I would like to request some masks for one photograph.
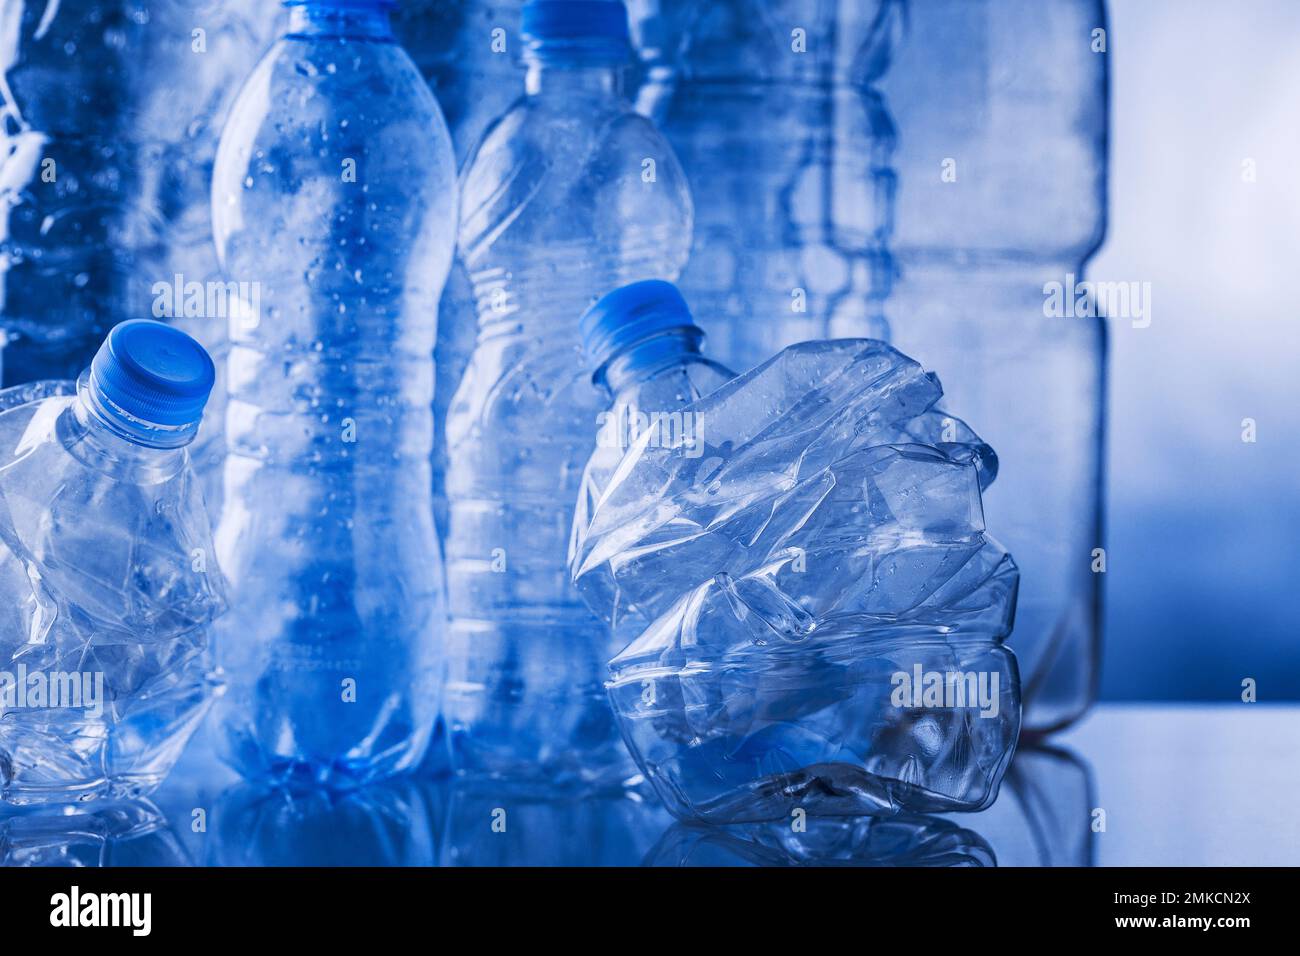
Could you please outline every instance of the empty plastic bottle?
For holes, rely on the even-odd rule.
[[[699,356],[700,335],[677,291],[668,283],[643,283],[607,295],[583,317],[582,328],[597,379],[611,392],[613,410],[584,480],[569,557],[574,582],[622,647],[610,663],[609,694],[631,753],[668,808],[679,818],[724,823],[789,819],[794,810],[831,817],[873,812],[978,810],[993,803],[1020,727],[1016,659],[1003,644],[1013,624],[1017,571],[1009,555],[985,534],[979,496],[998,471],[993,451],[960,421],[932,410],[943,390],[918,364],[878,341],[851,339],[802,343],[697,398],[726,371]]]
[[[621,94],[621,72],[628,55],[626,14],[622,3],[597,0],[537,0],[523,8],[527,94],[491,126],[463,172],[459,255],[474,285],[479,321],[478,341],[449,413],[447,490],[450,513],[447,546],[451,644],[444,714],[452,733],[453,756],[461,770],[549,781],[601,784],[634,772],[619,738],[602,688],[610,638],[568,583],[564,554],[582,467],[593,447],[594,423],[603,406],[582,361],[578,318],[602,293],[633,280],[677,276],[689,253],[692,211],[684,176],[669,146]]]
[[[197,342],[178,330],[146,319],[116,325],[78,382],[32,382],[0,392],[0,798],[17,803],[70,802],[107,794],[130,797],[149,792],[163,780],[205,713],[211,697],[205,654],[209,624],[225,609],[225,587],[214,553],[206,511],[185,447],[194,439],[214,377],[213,362]]]
[[[998,451],[1002,476],[985,500],[988,520],[1017,559],[1022,575],[1014,643],[1024,676],[1026,728],[1041,731],[1063,726],[1081,714],[1095,696],[1099,650],[1098,598],[1102,575],[1101,492],[1105,334],[1103,319],[1076,309],[1053,309],[1053,287],[1074,305],[1073,280],[1082,281],[1083,263],[1099,247],[1105,228],[1107,93],[1106,21],[1102,0],[930,0],[910,6],[908,31],[881,86],[896,120],[898,188],[893,249],[900,269],[888,304],[893,343],[941,371],[947,397]]]
[[[394,14],[394,29],[424,77],[435,90],[448,125],[459,165],[480,139],[487,126],[509,108],[518,95],[520,47],[519,24],[523,0],[406,0]],[[447,463],[446,430],[447,413],[474,346],[477,326],[473,287],[459,258],[454,261],[441,300],[435,356],[437,368],[434,405],[435,428],[433,470],[435,518],[439,529],[445,531],[448,525],[445,485]],[[434,773],[446,770],[448,756],[445,722],[440,721],[425,767]]]
[[[230,322],[225,497],[217,544],[233,590],[233,612],[218,636],[217,655],[231,686],[220,705],[222,752],[248,777],[347,785],[398,772],[419,760],[434,721],[440,682],[438,640],[444,617],[441,568],[431,503],[433,360],[438,302],[455,243],[456,195],[452,147],[437,104],[410,59],[392,37],[387,0],[307,0],[291,3],[289,28],[248,78],[222,136],[213,183],[214,234],[228,280],[257,284],[262,308],[255,321]]]
[[[892,122],[875,85],[886,71],[901,20],[899,0],[833,0],[817,3],[782,0],[632,0],[646,77],[638,92],[638,107],[660,125],[684,164],[696,204],[696,248],[680,283],[687,300],[710,319],[711,352],[735,369],[746,370],[795,342],[844,335],[885,338],[883,307],[893,269],[888,248],[892,211]]]

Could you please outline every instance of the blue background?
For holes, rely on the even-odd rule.
[[[1128,321],[1111,321],[1106,604],[1102,698],[1238,700],[1243,678],[1255,678],[1260,700],[1300,699],[1300,644],[1289,611],[1300,599],[1300,385],[1300,295],[1300,4],[1292,0],[1110,0],[1112,105],[1110,224],[1106,243],[1089,268],[1091,279],[1151,281],[1151,327],[1135,330]],[[1242,422],[1247,417],[1257,420],[1257,443],[1242,442]],[[1244,161],[1253,159],[1256,182],[1243,181]]]

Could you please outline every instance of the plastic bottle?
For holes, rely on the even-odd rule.
[[[932,409],[943,393],[935,376],[883,343],[858,338],[793,345],[749,372],[711,389],[727,372],[699,355],[700,334],[678,292],[669,283],[642,283],[608,294],[583,317],[582,329],[597,377],[610,390],[614,409],[585,475],[569,557],[574,582],[617,639],[607,688],[629,749],[669,810],[682,819],[723,823],[786,820],[800,809],[810,815],[979,810],[992,804],[1017,740],[1021,707],[1015,657],[1004,645],[1014,617],[1017,571],[1009,555],[985,534],[979,496],[997,472],[996,457],[963,423]]]
[[[257,284],[262,312],[230,324],[225,495],[217,545],[233,589],[233,612],[218,635],[217,652],[231,687],[220,704],[222,753],[244,775],[292,783],[356,784],[404,770],[419,760],[433,724],[440,681],[438,641],[445,614],[431,495],[433,360],[438,302],[454,246],[456,199],[453,152],[437,103],[389,27],[391,3],[380,0],[304,0],[290,3],[289,27],[244,84],[221,140],[213,183],[215,238],[228,280]]]
[[[710,320],[710,349],[722,362],[743,372],[795,342],[838,336],[886,337],[883,309],[893,268],[887,244],[892,223],[892,122],[875,85],[886,71],[902,17],[898,0],[841,0],[821,4],[750,0],[641,0],[633,3],[646,79],[638,91],[638,107],[657,121],[683,162],[696,203],[696,248],[679,284],[688,301]]]
[[[214,379],[213,363],[198,343],[180,331],[146,319],[116,325],[78,382],[33,382],[0,392],[0,706],[0,798],[13,803],[73,802],[106,795],[135,798],[160,784],[208,708],[212,693],[205,656],[209,624],[225,609],[225,585],[216,561],[202,496],[187,456]]]
[[[590,453],[601,401],[583,368],[577,318],[602,293],[633,280],[677,276],[689,253],[692,213],[684,177],[668,144],[621,94],[621,73],[628,52],[626,17],[622,2],[539,0],[524,7],[526,95],[494,123],[473,153],[462,176],[461,259],[474,285],[479,317],[479,339],[449,412],[447,490],[450,514],[447,544],[451,644],[444,714],[451,731],[455,764],[466,772],[599,786],[633,773],[602,690],[610,639],[568,583],[564,554],[582,467]]]
[[[1051,313],[1049,287],[1054,282],[1073,300],[1071,281],[1083,279],[1083,264],[1100,244],[1105,228],[1107,96],[1106,20],[1101,0],[934,0],[910,5],[908,33],[881,85],[899,129],[895,164],[899,175],[894,250],[900,269],[888,304],[893,343],[941,371],[946,396],[998,451],[1002,475],[985,500],[988,521],[1017,559],[1022,579],[1013,643],[1024,675],[1026,728],[1038,732],[1061,727],[1079,716],[1093,700],[1098,675],[1101,503],[1105,330],[1102,318]]]

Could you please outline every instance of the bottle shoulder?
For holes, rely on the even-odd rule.
[[[644,414],[671,413],[697,401],[733,379],[736,375],[721,364],[701,356],[696,357],[658,370],[622,388],[613,398],[612,405],[615,409],[622,407],[635,410]]]
[[[277,276],[281,286],[320,260],[338,264],[325,272],[340,277],[368,273],[377,261],[391,262],[393,273],[406,271],[412,264],[434,262],[426,274],[446,276],[458,221],[455,156],[445,120],[429,89],[405,51],[395,44],[306,42],[282,39],[269,51],[245,83],[232,108],[218,148],[212,179],[213,234],[221,263],[240,277]]]
[[[86,422],[84,410],[79,414],[77,396],[61,390],[28,402],[6,408],[0,403],[0,489],[5,494],[40,499],[45,488],[116,484],[141,487],[164,486],[192,468],[186,447],[163,449],[140,446],[110,433],[101,426],[93,428]],[[72,386],[68,383],[37,383],[43,385]]]
[[[694,212],[685,175],[670,144],[654,124],[621,98],[587,111],[561,109],[525,96],[490,126],[469,157],[461,176],[461,249],[472,269],[485,237],[495,244],[508,232],[519,241],[535,242],[540,238],[578,241],[628,227],[677,231],[688,241]]]
[[[271,48],[248,77],[232,105],[218,153],[216,177],[274,161],[277,150],[303,170],[318,164],[337,174],[344,159],[365,157],[368,164],[390,170],[403,165],[412,176],[422,171],[447,183],[455,180],[455,162],[448,125],[435,98],[402,46],[390,43],[342,43],[306,42],[282,38]]]

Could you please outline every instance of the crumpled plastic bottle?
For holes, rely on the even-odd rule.
[[[937,812],[980,809],[993,801],[1019,732],[1019,682],[1014,656],[1003,644],[1013,621],[1018,572],[1010,556],[984,532],[980,493],[996,475],[996,455],[961,421],[932,410],[943,394],[938,378],[882,342],[853,339],[798,344],[684,407],[641,412],[677,411],[692,427],[643,429],[613,469],[597,450],[577,510],[569,566],[581,595],[627,645],[611,662],[609,693],[627,745],[669,809],[682,818],[724,823],[784,819],[795,809],[835,816],[877,811]],[[633,364],[638,349],[654,353],[645,373],[663,375],[665,340],[676,340],[684,356],[697,349],[701,335],[681,335],[681,321],[646,322],[644,303],[627,321],[640,323],[645,337],[619,343],[620,355],[597,357],[606,367]],[[592,309],[620,322],[605,298]],[[589,347],[601,324],[583,319]]]
[[[79,382],[37,382],[0,392],[0,799],[16,803],[64,802],[104,795],[134,797],[151,791],[165,777],[208,708],[212,687],[205,658],[208,625],[226,608],[224,580],[217,566],[204,502],[185,447],[193,440],[213,377],[212,361],[197,343],[182,331],[140,319],[116,326]]]

